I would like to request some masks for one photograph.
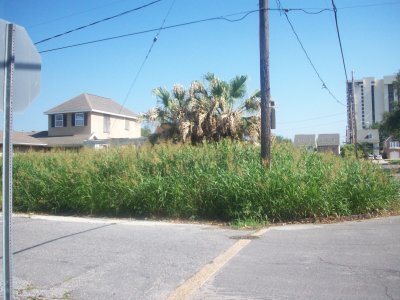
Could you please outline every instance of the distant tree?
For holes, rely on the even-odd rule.
[[[288,138],[286,138],[282,136],[279,135],[275,137],[275,141],[279,142],[280,143],[290,143],[291,145],[292,141],[292,140]]]
[[[378,122],[374,122],[370,127],[370,129],[379,129],[381,124]]]
[[[395,91],[397,95],[398,100],[394,107],[394,108],[391,112],[387,112],[383,114],[383,119],[380,123],[374,124],[374,128],[378,128],[381,142],[385,140],[390,136],[396,137],[395,138],[400,140],[400,71],[396,74],[396,78],[393,82],[393,86]]]
[[[395,90],[397,94],[398,102],[400,102],[400,70],[396,75],[396,77],[392,84],[393,84],[394,90]]]
[[[144,137],[148,137],[151,133],[151,129],[145,126],[146,127],[142,127],[141,130],[141,136]]]
[[[391,135],[395,137],[396,139],[400,139],[400,104],[398,103],[397,103],[392,111],[384,113],[383,119],[380,125],[380,134],[387,137]]]
[[[355,148],[354,144],[346,144],[341,146],[340,153],[343,158],[355,158]],[[358,148],[358,156],[359,158],[365,156],[361,145],[359,145]]]

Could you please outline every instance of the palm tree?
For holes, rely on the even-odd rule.
[[[242,139],[244,136],[259,137],[259,131],[260,123],[259,119],[260,103],[260,96],[259,92],[255,92],[248,99],[242,100],[246,94],[246,86],[247,76],[236,76],[229,83],[218,78],[212,73],[207,73],[204,77],[206,86],[199,81],[193,81],[187,92],[181,85],[174,85],[172,92],[171,94],[164,88],[157,88],[152,92],[157,96],[159,105],[154,109],[148,112],[145,116],[149,121],[157,121],[162,125],[168,124],[168,132],[165,134],[172,138],[176,138],[184,142],[190,137],[193,144],[203,140],[212,141],[218,141],[223,138]],[[243,101],[239,105],[237,101]]]
[[[153,90],[153,92],[156,96],[160,105],[148,111],[144,116],[149,122],[158,123],[163,131],[163,137],[182,140],[184,143],[191,130],[190,121],[186,119],[190,109],[188,105],[188,100],[186,97],[186,93],[184,89],[181,85],[174,85],[172,92],[171,94],[167,89],[160,87]]]

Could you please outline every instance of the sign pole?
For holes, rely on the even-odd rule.
[[[40,56],[25,29],[15,24],[11,24],[4,20],[0,19],[0,93],[3,98],[3,102],[0,106],[4,113],[3,136],[2,201],[3,223],[3,299],[8,300],[13,299],[12,270],[13,272],[12,262],[13,258],[12,243],[12,175],[13,146],[12,142],[13,120],[13,110],[20,111],[24,110],[39,92],[40,86],[40,77],[41,61]]]
[[[12,299],[13,290],[12,289],[12,242],[11,238],[12,218],[12,155],[13,151],[12,146],[12,110],[13,88],[14,62],[14,46],[15,26],[12,24],[7,24],[6,37],[5,62],[4,95],[3,93],[4,105],[3,110],[4,114],[3,135],[3,168],[2,173],[3,177],[2,186],[2,200],[3,222],[3,285],[4,299],[8,300]]]

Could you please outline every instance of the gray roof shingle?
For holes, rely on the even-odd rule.
[[[63,103],[45,112],[45,114],[67,113],[82,112],[98,112],[112,115],[116,115],[135,119],[139,116],[131,111],[127,109],[118,103],[108,98],[98,96],[90,94],[84,93],[74,98]]]
[[[338,134],[319,134],[317,140],[317,146],[339,146],[340,144],[340,135]]]
[[[379,143],[379,130],[377,129],[359,129],[361,130],[357,130],[357,140],[358,142],[373,143]]]
[[[15,145],[38,146],[46,146],[46,143],[32,136],[33,132],[27,132],[13,131],[11,136],[12,140],[12,143]],[[1,130],[0,133],[0,144],[4,143],[3,142],[3,130]]]
[[[294,137],[294,145],[297,147],[305,147],[303,146],[310,147],[316,147],[316,135],[314,134],[296,134]]]
[[[82,134],[66,136],[48,136],[48,131],[40,131],[32,135],[32,137],[40,141],[50,147],[79,147],[83,146],[84,141],[88,140],[91,136],[90,134]]]

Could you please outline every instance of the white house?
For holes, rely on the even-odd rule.
[[[137,115],[111,99],[90,94],[84,93],[57,106],[45,112],[48,117],[48,131],[35,133],[33,136],[42,140],[51,146],[71,147],[75,145],[82,146],[84,141],[93,140],[132,139],[141,137],[141,123]]]

